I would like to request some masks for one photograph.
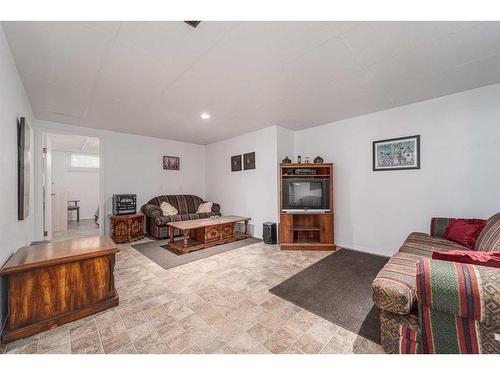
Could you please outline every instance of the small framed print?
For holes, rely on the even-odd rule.
[[[242,169],[242,156],[240,155],[234,155],[236,156],[231,156],[231,170],[232,172],[241,171]]]
[[[243,155],[243,158],[244,170],[254,169],[256,168],[255,161],[255,152],[251,152]]]
[[[172,156],[163,156],[163,169],[166,170],[180,170],[180,157]]]
[[[394,170],[416,169],[420,169],[420,136],[418,135],[375,141],[373,143],[373,171]]]

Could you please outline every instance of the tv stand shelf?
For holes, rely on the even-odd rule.
[[[280,213],[280,242],[281,250],[335,250],[334,236],[333,223],[334,225],[333,202],[333,163],[309,164],[281,164],[280,166]],[[300,178],[301,180],[314,180],[318,177],[329,180],[329,211],[322,213],[292,212],[287,212],[283,211],[285,206],[285,190],[284,186],[290,178]],[[314,169],[317,174],[305,175],[294,174],[296,169]]]
[[[297,174],[288,174],[281,176],[284,178],[303,178],[320,177],[329,177],[329,175],[327,174],[313,174],[309,175]]]
[[[299,225],[300,226],[295,226],[290,229],[293,231],[319,231],[323,230],[319,227],[315,226]]]

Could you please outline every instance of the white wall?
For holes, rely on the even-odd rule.
[[[251,217],[251,232],[255,237],[262,238],[262,223],[268,221],[277,222],[277,126],[270,127],[212,144],[206,145],[206,195],[208,200],[221,204],[221,210],[224,215],[235,215]],[[231,172],[231,165],[230,160],[232,155],[242,155],[249,152],[255,152],[256,158],[256,169]]]
[[[99,170],[85,171],[74,170],[70,169],[70,152],[58,151],[52,150],[52,181],[55,187],[67,192],[67,196],[68,200],[80,200],[80,219],[93,219],[96,210],[99,204]],[[76,221],[76,211],[72,212],[71,219]]]
[[[436,216],[487,218],[500,210],[500,85],[497,84],[436,99],[295,132],[295,153],[313,157],[319,154],[327,161],[334,162],[335,233],[337,245],[388,255],[394,254],[411,231],[429,232],[430,218]],[[421,170],[372,172],[372,141],[410,135],[421,135]]]
[[[1,152],[0,167],[0,267],[4,264],[10,256],[14,252],[20,247],[28,244],[34,239],[33,202],[33,169],[31,170],[30,187],[30,204],[29,215],[24,221],[18,221],[17,194],[17,119],[24,116],[30,125],[33,125],[32,111],[18,73],[1,25],[0,26],[0,148]],[[0,279],[0,326],[0,331],[5,315],[5,287]]]
[[[205,168],[204,159],[204,146],[155,138],[74,126],[59,123],[43,121],[36,121],[36,138],[40,139],[42,131],[56,132],[91,136],[100,138],[100,154],[101,158],[100,187],[104,200],[104,212],[106,216],[112,212],[112,195],[116,193],[137,193],[138,209],[146,202],[155,196],[165,194],[191,194],[198,195],[203,198],[205,190],[204,175]],[[180,156],[181,160],[180,171],[164,171],[162,165],[162,159],[164,155]],[[38,211],[41,212],[41,192],[36,192]],[[104,220],[106,229],[110,226],[107,220]],[[37,225],[37,236],[42,235]]]

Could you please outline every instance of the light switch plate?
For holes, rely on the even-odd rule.
[[[500,333],[495,333],[495,340],[500,342]]]

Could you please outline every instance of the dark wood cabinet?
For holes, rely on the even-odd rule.
[[[18,250],[9,260],[0,271],[0,275],[6,278],[8,287],[7,296],[8,314],[7,325],[1,340],[6,343],[21,339],[118,305],[118,295],[115,289],[113,272],[115,264],[115,254],[119,251],[110,237],[98,236],[25,247]]]
[[[144,215],[141,213],[137,214],[123,215],[110,215],[111,234],[111,238],[117,243],[126,243],[136,241],[144,238]]]

